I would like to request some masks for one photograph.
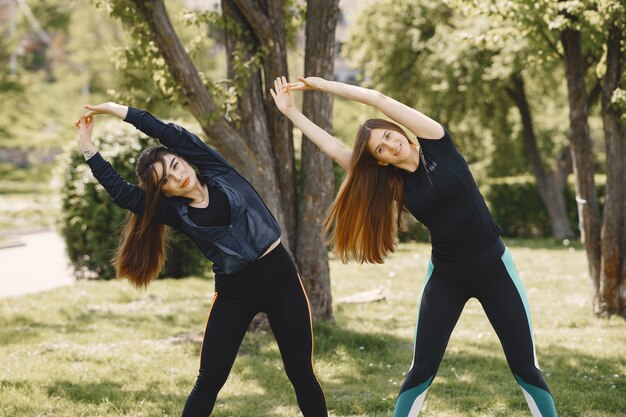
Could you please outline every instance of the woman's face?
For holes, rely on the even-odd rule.
[[[166,153],[163,158],[167,166],[165,170],[160,162],[155,163],[154,166],[158,179],[163,184],[161,189],[164,194],[171,196],[178,196],[185,195],[195,187],[198,180],[194,170],[184,159],[177,155]]]
[[[395,165],[409,158],[411,151],[411,146],[409,140],[403,135],[395,130],[376,128],[372,130],[367,146],[371,154],[378,160],[381,165],[386,165],[391,164]]]

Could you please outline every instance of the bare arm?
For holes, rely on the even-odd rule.
[[[292,92],[284,88],[287,84],[286,79],[284,77],[275,79],[274,85],[275,89],[271,89],[271,93],[278,108],[285,116],[291,120],[294,125],[302,131],[304,135],[308,138],[323,152],[339,164],[345,171],[349,171],[352,153],[344,147],[340,141],[318,126],[305,116],[295,107]]]
[[[374,107],[396,122],[404,126],[412,132],[416,137],[427,139],[440,139],[444,134],[443,128],[439,123],[420,112],[402,103],[375,90],[365,88],[357,86],[327,80],[317,77],[299,77],[300,83],[293,83],[288,85],[288,90],[316,90],[326,92],[344,97]]]
[[[106,114],[114,116],[119,118],[123,121],[126,117],[128,112],[128,106],[122,105],[112,102],[101,103],[103,104],[93,105],[86,105],[83,107],[90,111],[84,117],[91,117],[98,114]]]
[[[97,147],[93,144],[91,140],[94,124],[94,118],[91,116],[81,116],[75,123],[77,130],[77,144],[81,153],[82,153],[86,161],[95,155],[98,151]]]

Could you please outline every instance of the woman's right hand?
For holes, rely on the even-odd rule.
[[[74,124],[77,129],[77,139],[83,142],[87,142],[91,140],[94,124],[94,117],[85,115],[76,120]]]
[[[296,78],[300,81],[299,82],[289,83],[285,86],[288,91],[322,91],[322,83],[326,81],[326,80],[320,77],[304,77],[300,76]]]
[[[77,130],[77,144],[79,148],[81,153],[84,155],[85,159],[91,158],[98,150],[93,144],[91,140],[94,124],[94,116],[81,116],[75,123]]]
[[[117,117],[121,119],[125,119],[128,111],[128,106],[121,105],[113,102],[108,102],[95,105],[85,105],[84,108],[90,111],[84,115],[86,117],[91,117],[95,115],[102,114],[112,115]]]

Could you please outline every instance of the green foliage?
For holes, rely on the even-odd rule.
[[[231,45],[230,55],[232,72],[227,78],[217,66],[218,58],[215,54],[224,50],[216,47],[216,42],[221,42],[225,31],[237,36],[250,37],[242,26],[232,21],[228,21],[217,11],[203,11],[183,9],[181,2],[167,2],[168,13],[172,18],[172,23],[181,42],[192,59],[202,81],[220,111],[209,115],[213,124],[220,115],[232,122],[238,122],[238,97],[246,89],[249,77],[261,67],[263,58],[267,52],[262,48],[250,50],[250,46],[240,42]],[[154,34],[137,7],[151,7],[138,5],[134,2],[126,0],[101,0],[96,4],[112,17],[119,20],[130,33],[132,40],[125,44],[112,47],[116,69],[121,73],[118,88],[108,90],[118,102],[132,102],[141,107],[162,113],[173,104],[182,106],[185,102],[180,87],[172,75],[153,38]]]
[[[84,282],[43,293],[5,299],[0,304],[0,357],[7,358],[0,369],[0,417],[33,416],[163,417],[180,415],[197,373],[202,335],[213,292],[213,280],[158,280],[144,292],[117,281]],[[326,396],[331,417],[391,417],[400,386],[410,365],[417,310],[430,252],[428,244],[402,244],[383,265],[344,264],[331,259],[335,324],[315,323],[315,371]],[[554,397],[559,416],[623,417],[626,402],[626,364],[623,350],[626,321],[620,318],[604,319],[592,317],[585,253],[578,248],[535,239],[531,242],[507,241],[528,296],[539,363]],[[425,416],[468,417],[527,417],[531,415],[520,390],[508,368],[498,339],[478,301],[468,301],[448,345],[443,361],[422,410]],[[214,417],[240,416],[281,417],[300,415],[273,335],[268,330],[246,334],[231,373],[217,400]],[[343,303],[340,298],[382,287],[386,299],[370,303]]]
[[[107,1],[96,1],[96,6],[106,12],[113,18],[118,20],[130,31],[132,36],[123,43],[111,46],[116,70],[122,73],[117,88],[109,90],[115,100],[122,102],[135,102],[139,107],[155,110],[154,106],[159,103],[171,106],[174,102],[180,104],[182,99],[180,88],[170,73],[168,68],[151,36],[150,24],[144,20],[142,15],[138,12],[137,7],[151,7],[146,4],[139,6],[134,2],[127,0]]]
[[[497,224],[502,227],[504,236],[526,238],[551,237],[551,228],[547,210],[539,194],[534,178],[528,175],[513,177],[486,179],[481,189],[493,217]],[[429,242],[430,237],[427,228],[417,221],[408,213],[404,213],[405,230],[400,231],[398,235],[401,242]],[[575,232],[579,233],[578,215],[575,197],[574,185],[570,182],[567,186],[565,192],[566,209],[570,225]],[[601,207],[603,205],[605,190],[605,176],[597,176],[596,181],[596,189]]]
[[[0,39],[0,88],[2,94],[3,106],[0,115],[0,129],[3,147],[34,147],[38,148],[61,147],[74,133],[73,120],[80,114],[83,103],[103,101],[109,88],[116,84],[116,71],[105,50],[110,42],[123,42],[120,25],[101,13],[94,11],[89,0],[60,1],[35,0],[27,2],[43,29],[54,41],[45,51],[45,64],[43,68],[28,68],[24,65],[33,59],[27,56],[18,60],[13,72],[9,71],[8,56],[12,53],[18,53],[21,40],[31,32],[31,27],[19,11],[15,34],[11,38]],[[8,91],[6,81],[10,82]]]
[[[285,0],[285,27],[287,43],[288,47],[296,49],[297,45],[297,33],[299,29],[303,27],[306,16],[306,3],[300,2],[296,0]]]
[[[61,176],[60,180],[62,205],[59,223],[61,233],[66,243],[68,255],[79,277],[86,278],[110,279],[116,277],[111,261],[119,242],[123,221],[128,212],[114,205],[106,192],[93,177],[82,155],[77,150],[67,151],[66,160],[60,163]],[[154,142],[129,125],[117,122],[104,122],[94,131],[94,143],[98,146],[104,158],[110,162],[124,179],[135,179],[134,170],[136,159],[142,150]],[[172,231],[168,261],[162,275],[176,277],[206,274],[208,262],[192,242],[178,231]]]
[[[494,219],[503,229],[505,236],[522,237],[548,237],[552,234],[547,210],[541,199],[534,179],[528,175],[508,178],[503,178],[488,180],[482,190]],[[566,210],[571,227],[575,232],[579,233],[578,216],[573,184],[569,183],[565,191]],[[596,190],[601,204],[604,199],[605,188],[604,177],[599,177],[596,181]]]
[[[427,114],[444,124],[452,133],[456,143],[469,162],[490,176],[507,176],[531,173],[522,144],[523,131],[518,108],[511,98],[513,76],[523,79],[533,121],[533,128],[542,158],[548,170],[567,141],[568,118],[565,79],[558,49],[558,33],[548,30],[544,21],[541,30],[527,26],[549,18],[550,13],[544,15],[545,2],[508,2],[447,0],[443,2],[421,2],[417,5],[409,0],[384,0],[364,7],[351,29],[344,49],[351,61],[363,70],[365,83]],[[590,53],[590,63],[597,62],[598,57]]]
[[[51,164],[40,164],[27,168],[20,168],[12,163],[4,162],[0,162],[0,194],[17,193],[30,193],[35,192],[39,193],[48,191],[50,187],[50,180],[53,168]]]
[[[430,242],[430,233],[426,227],[421,223],[416,220],[409,212],[404,212],[403,215],[404,229],[398,231],[398,238],[400,242]]]

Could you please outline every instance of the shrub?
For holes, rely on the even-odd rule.
[[[65,241],[70,260],[79,278],[111,279],[115,277],[115,272],[111,261],[117,249],[125,216],[128,211],[113,204],[109,196],[101,185],[96,181],[83,157],[75,147],[66,152],[60,164],[60,176],[61,212],[59,221],[60,231]],[[100,122],[94,130],[93,140],[105,159],[109,161],[122,177],[131,182],[137,182],[134,171],[136,160],[142,150],[154,143],[154,139],[148,138],[129,124],[112,121]],[[192,275],[205,275],[210,264],[191,240],[176,230],[169,230],[168,260],[161,274],[162,277],[180,277]]]
[[[502,227],[504,236],[515,237],[551,237],[551,228],[547,210],[539,194],[534,178],[527,175],[521,176],[489,179],[481,187],[481,191],[497,224]],[[399,240],[403,242],[410,241],[429,242],[429,232],[422,224],[418,222],[410,214],[404,213],[406,230],[399,232]],[[577,209],[573,182],[569,181],[565,191],[565,195],[567,215],[571,226],[575,233],[580,234]],[[603,206],[605,189],[605,177],[598,175],[596,179],[596,189],[601,210]]]
[[[551,237],[551,228],[547,210],[540,196],[534,178],[527,176],[517,176],[519,177],[496,178],[488,181],[481,190],[490,208],[490,212],[497,223],[503,228],[505,236],[522,237]],[[580,234],[577,209],[573,182],[569,181],[564,192],[567,214],[570,224],[575,233]],[[605,189],[605,176],[596,176],[596,189],[601,210],[603,205]]]

